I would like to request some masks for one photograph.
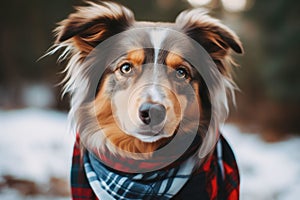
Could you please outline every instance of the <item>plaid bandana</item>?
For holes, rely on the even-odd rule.
[[[144,200],[157,199],[165,200],[172,198],[185,184],[189,178],[192,173],[193,167],[195,162],[193,157],[189,159],[176,168],[170,169],[172,170],[150,172],[142,174],[128,174],[118,173],[108,168],[104,165],[92,154],[88,153],[88,155],[84,156],[84,165],[88,180],[92,188],[96,195],[100,199],[146,199]]]
[[[71,173],[71,187],[73,200],[99,200],[130,199],[171,199],[180,200],[184,199],[195,200],[199,199],[204,200],[213,200],[220,199],[232,200],[239,199],[239,175],[237,165],[233,153],[225,139],[221,136],[213,154],[199,169],[193,171],[194,161],[192,157],[184,161],[179,165],[174,167],[163,170],[141,174],[133,174],[121,173],[109,168],[104,165],[91,153],[84,153],[83,160],[81,155],[79,137],[78,137],[74,147],[72,168]]]

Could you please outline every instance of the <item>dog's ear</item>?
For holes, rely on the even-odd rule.
[[[207,15],[206,11],[199,9],[194,9],[192,10],[183,12],[177,17],[176,22],[177,26],[193,39],[197,41],[210,55],[218,67],[219,71],[224,75],[230,76],[230,70],[228,64],[225,62],[231,61],[230,53],[230,49],[240,54],[243,53],[243,48],[241,43],[238,37],[234,32],[224,25],[217,20]]]
[[[76,12],[69,15],[67,19],[61,21],[55,31],[56,35],[56,44],[60,44],[65,43],[73,45],[76,48],[82,53],[88,53],[96,46],[102,41],[113,35],[121,32],[127,29],[134,21],[134,16],[132,12],[127,8],[115,3],[109,2],[98,2],[100,3],[87,2],[88,6],[77,7]]]

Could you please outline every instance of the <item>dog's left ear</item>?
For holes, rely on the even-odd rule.
[[[218,67],[219,71],[224,75],[230,76],[230,71],[228,66],[226,63],[230,57],[230,48],[237,53],[242,54],[243,52],[243,48],[241,43],[238,37],[234,32],[224,25],[217,20],[208,16],[204,10],[200,9],[194,9],[192,10],[183,12],[177,17],[176,22],[177,26],[188,35],[193,39],[197,41],[210,55]]]
[[[125,30],[134,22],[134,16],[132,12],[127,8],[116,3],[110,2],[98,2],[100,3],[87,2],[88,6],[77,7],[77,11],[69,15],[69,17],[61,22],[59,24],[55,31],[57,36],[56,40],[56,44],[63,44],[70,45],[80,52],[82,54],[87,54],[95,47],[101,42],[113,35],[121,32]]]

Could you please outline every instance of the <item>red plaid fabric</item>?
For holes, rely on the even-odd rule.
[[[84,170],[82,157],[80,145],[80,139],[78,133],[77,135],[73,151],[72,165],[71,170],[71,189],[72,199],[75,200],[88,200],[86,199],[93,200],[98,200],[98,199],[95,195],[89,184]]]
[[[233,152],[225,139],[221,136],[220,138],[222,146],[222,161],[218,156],[217,147],[212,155],[199,169],[195,171],[191,179],[187,183],[173,199],[176,200],[182,200],[186,199],[191,200],[235,200],[239,199],[239,174],[237,164]],[[83,165],[82,160],[79,137],[77,137],[74,147],[71,174],[71,191],[73,200],[98,200],[88,182]]]

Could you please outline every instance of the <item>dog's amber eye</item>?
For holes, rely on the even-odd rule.
[[[125,63],[121,65],[120,70],[123,74],[129,74],[132,70],[132,64],[130,63]]]
[[[188,78],[188,74],[187,70],[181,67],[179,68],[177,68],[176,71],[176,77],[180,79],[184,79]]]

